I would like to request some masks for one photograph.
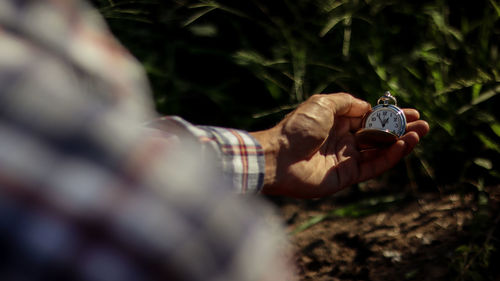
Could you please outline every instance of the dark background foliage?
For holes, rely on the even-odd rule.
[[[339,0],[214,1],[209,0],[143,1],[102,0],[94,2],[108,21],[112,30],[122,42],[143,64],[151,81],[158,112],[179,115],[194,123],[236,127],[249,130],[262,129],[271,126],[296,105],[312,94],[345,91],[374,103],[384,91],[389,90],[397,96],[401,105],[418,109],[431,126],[431,132],[410,159],[411,177],[404,176],[411,181],[424,180],[424,185],[440,186],[454,184],[479,186],[497,184],[500,146],[499,98],[500,86],[499,62],[500,20],[500,5],[493,0],[467,1],[429,0],[425,1]]]

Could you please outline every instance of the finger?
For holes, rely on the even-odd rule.
[[[361,117],[352,117],[354,118],[349,118],[349,129],[351,132],[355,132],[362,128],[362,124],[363,118]]]
[[[336,118],[334,131],[333,131],[329,134],[334,137],[336,135],[341,135],[341,136],[349,132],[355,132],[361,129],[362,123],[363,118],[359,117],[347,117],[341,116]]]
[[[405,134],[399,139],[402,140],[408,145],[406,154],[410,152],[416,146],[420,139],[429,131],[428,123],[422,120],[418,120],[409,124]],[[372,149],[364,150],[362,154],[362,161],[371,161],[376,158],[385,153],[384,148],[374,148]]]
[[[404,140],[400,139],[395,143],[388,148],[382,149],[378,149],[371,151],[367,151],[361,152],[363,159],[369,160],[361,162],[359,167],[360,175],[359,181],[364,181],[377,176],[381,174],[392,167],[399,162],[402,157],[406,154],[407,150],[407,144]]]
[[[420,119],[420,113],[415,109],[409,108],[405,108],[403,109],[402,109],[406,117],[407,121],[408,122],[412,122],[417,120]]]
[[[361,162],[369,162],[379,157],[386,152],[387,148],[371,148],[373,149],[369,149],[361,151]]]
[[[391,168],[405,156],[409,154],[413,150],[420,140],[420,135],[415,131],[410,131],[404,135],[394,144],[388,148],[367,150],[362,152],[361,153],[362,164],[360,166],[360,182],[376,176]]]
[[[418,134],[419,138],[421,138],[426,135],[429,131],[430,129],[429,125],[426,121],[422,120],[416,120],[418,121],[411,122],[407,124],[406,132],[415,132]]]
[[[370,104],[360,99],[356,98],[349,94],[345,93],[338,93],[334,94],[328,94],[323,96],[330,101],[333,108],[334,115],[338,116],[355,117],[362,117],[365,113],[369,111],[371,107]]]
[[[408,155],[414,148],[418,143],[420,139],[420,137],[418,133],[413,131],[412,132],[408,132],[399,139],[404,141],[406,145],[404,153],[404,156]]]

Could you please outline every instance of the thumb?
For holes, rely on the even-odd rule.
[[[355,117],[360,117],[362,116],[371,109],[371,105],[365,101],[354,97],[352,95],[345,93],[338,93],[334,94],[331,94],[324,96],[331,101],[333,107],[334,115],[338,116]]]

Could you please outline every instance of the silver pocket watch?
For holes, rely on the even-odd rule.
[[[371,111],[366,114],[362,123],[362,128],[356,133],[356,137],[359,147],[363,149],[385,146],[389,145],[395,142],[405,133],[407,122],[404,112],[398,107],[396,98],[388,91],[378,99],[377,104]]]

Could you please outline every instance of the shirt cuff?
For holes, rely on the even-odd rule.
[[[182,126],[197,138],[203,147],[210,147],[215,153],[220,160],[221,168],[224,176],[232,185],[235,190],[240,193],[259,193],[262,187],[265,173],[265,160],[263,148],[257,140],[246,131],[227,128],[208,126],[197,126],[193,125],[179,117],[163,117],[153,123],[176,123],[177,126]],[[169,127],[159,126],[167,129]]]

